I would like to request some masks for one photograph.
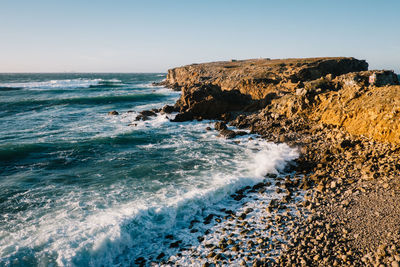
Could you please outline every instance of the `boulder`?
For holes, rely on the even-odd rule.
[[[220,136],[222,136],[226,138],[227,139],[231,139],[236,137],[236,135],[235,131],[230,130],[226,129],[224,129],[220,131]]]
[[[215,126],[215,129],[219,131],[227,129],[227,127],[225,123],[223,122],[216,122],[214,128]]]
[[[176,122],[180,122],[189,121],[194,119],[194,117],[192,113],[193,112],[187,111],[177,114],[175,118],[170,121]]]
[[[144,110],[140,112],[140,115],[147,116],[156,116],[156,111],[152,110]]]
[[[114,110],[115,111],[112,111],[108,112],[108,115],[119,115],[119,113],[118,112]]]
[[[164,114],[169,114],[173,112],[176,112],[177,111],[174,106],[169,105],[165,105],[161,110],[161,113]]]

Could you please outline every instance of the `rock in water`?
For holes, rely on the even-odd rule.
[[[187,111],[185,112],[184,112],[177,114],[175,118],[172,120],[170,121],[176,122],[180,122],[189,121],[194,119],[194,117],[192,113],[193,112]]]
[[[226,129],[220,131],[220,136],[222,136],[228,139],[232,139],[232,138],[236,137],[236,133],[234,131]]]
[[[146,116],[156,116],[156,112],[152,110],[144,110],[140,112],[141,115]]]
[[[216,122],[214,128],[215,126],[215,129],[219,131],[227,129],[227,127],[225,123],[223,122]]]
[[[118,112],[114,110],[115,111],[112,111],[108,112],[108,115],[119,115],[119,113]]]
[[[176,110],[174,106],[166,105],[161,109],[161,113],[163,114],[166,113],[164,114],[169,114],[173,112],[177,111],[179,110]]]

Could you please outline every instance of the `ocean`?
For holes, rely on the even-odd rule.
[[[199,221],[215,209],[224,206],[231,194],[240,188],[263,181],[265,175],[283,170],[287,162],[298,157],[297,151],[284,144],[267,143],[256,136],[247,135],[230,140],[218,137],[218,131],[205,129],[213,126],[214,121],[197,121],[181,123],[169,122],[175,114],[160,114],[145,121],[135,121],[138,112],[175,103],[181,93],[159,86],[153,86],[151,82],[159,82],[167,76],[163,73],[145,74],[74,74],[65,73],[61,74],[0,74],[0,266],[131,266],[139,256],[154,261],[162,252],[167,256],[177,252],[179,248],[171,247],[171,241],[182,240],[182,245],[197,242],[196,236],[187,229],[192,222]],[[119,112],[118,116],[107,115],[112,109]]]

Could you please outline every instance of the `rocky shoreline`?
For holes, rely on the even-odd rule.
[[[316,59],[258,60],[196,64],[170,70],[164,85],[182,90],[182,96],[175,106],[165,106],[162,112],[178,111],[175,121],[211,119],[221,120],[214,126],[225,138],[234,138],[245,133],[226,129],[227,124],[259,134],[264,140],[286,143],[301,150],[301,156],[291,168],[292,174],[276,179],[283,193],[280,199],[263,203],[255,201],[249,201],[259,209],[254,214],[254,206],[228,215],[219,222],[222,226],[217,230],[226,232],[219,240],[208,240],[206,235],[199,245],[208,248],[206,255],[197,253],[195,247],[161,262],[166,265],[203,265],[286,266],[296,265],[313,266],[399,266],[400,258],[400,176],[400,90],[398,76],[391,71],[368,71],[368,63],[352,58],[314,58]],[[268,193],[268,182],[258,186],[261,192],[253,188],[248,188],[240,193],[246,197],[255,194],[264,195]],[[279,238],[273,236],[279,232]],[[245,231],[243,235],[236,232]]]

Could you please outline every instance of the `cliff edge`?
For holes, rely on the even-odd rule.
[[[177,117],[177,121],[197,119],[222,119],[228,121],[235,118],[238,112],[252,112],[266,110],[263,114],[277,114],[292,118],[302,117],[314,123],[324,123],[344,127],[350,134],[367,136],[379,141],[400,144],[400,89],[398,76],[391,71],[368,71],[368,62],[353,58],[340,57],[336,58],[276,59],[260,59],[199,64],[194,64],[169,70],[166,81],[167,86],[182,91],[182,96],[175,106],[180,113]]]
[[[215,129],[225,138],[234,138],[247,132],[227,129],[227,123],[240,129],[247,129],[268,141],[285,143],[300,150],[300,157],[288,168],[290,175],[280,180],[285,196],[269,205],[264,218],[269,218],[265,225],[251,225],[252,219],[246,220],[246,224],[240,223],[241,235],[236,238],[234,233],[229,233],[229,244],[224,237],[213,244],[201,242],[210,248],[209,253],[193,259],[202,259],[205,265],[210,263],[223,264],[230,261],[232,256],[225,252],[235,249],[233,257],[244,260],[245,267],[249,261],[254,266],[399,266],[400,262],[400,91],[399,77],[392,71],[382,70],[368,70],[368,65],[363,59],[341,58],[317,58],[276,60],[264,59],[196,64],[169,70],[165,85],[183,92],[174,107],[167,106],[162,109],[166,112],[178,111],[175,121],[210,119],[222,120],[215,123]],[[254,238],[252,229],[259,227],[263,230],[281,225],[282,241]],[[235,243],[243,247],[247,237],[255,239],[247,242],[250,253],[237,249]],[[281,249],[277,256],[270,253],[274,245]],[[287,212],[292,204],[296,205],[296,215]],[[240,189],[234,196],[244,195],[244,189]],[[305,195],[299,203],[295,195]],[[250,229],[251,234],[245,234]]]

